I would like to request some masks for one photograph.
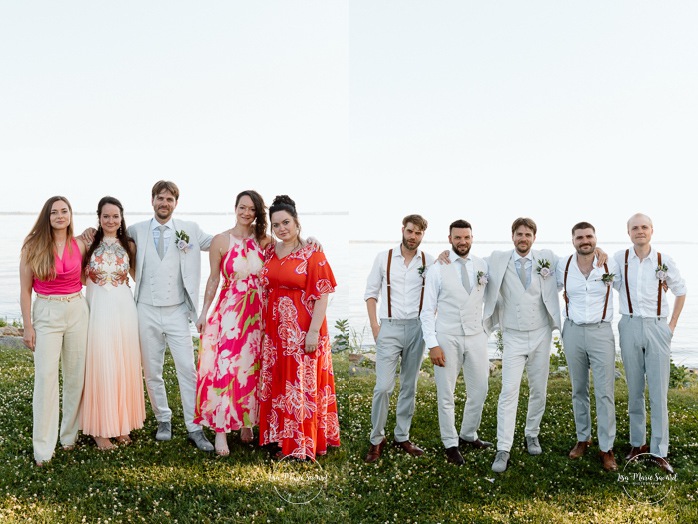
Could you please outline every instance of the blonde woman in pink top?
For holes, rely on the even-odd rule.
[[[72,207],[66,197],[54,196],[46,201],[32,229],[25,239],[22,247],[20,266],[20,303],[24,327],[24,344],[34,353],[35,373],[33,403],[33,441],[34,457],[38,467],[52,459],[59,434],[59,361],[61,365],[63,378],[62,417],[60,425],[60,442],[65,450],[73,449],[78,436],[80,403],[84,382],[88,319],[88,305],[82,293],[82,258],[87,248],[82,239],[73,237]],[[36,298],[32,306],[32,293]]]

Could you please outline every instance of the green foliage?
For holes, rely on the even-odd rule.
[[[499,476],[490,471],[494,450],[463,450],[466,465],[460,468],[446,462],[439,433],[434,377],[420,376],[410,439],[425,449],[425,455],[416,459],[388,445],[377,464],[364,464],[371,427],[371,401],[375,378],[372,374],[351,376],[347,352],[333,355],[342,444],[317,461],[327,481],[321,493],[309,504],[289,504],[278,495],[279,482],[273,477],[275,463],[258,444],[242,444],[236,431],[229,436],[230,456],[224,458],[199,452],[186,439],[174,365],[167,353],[164,376],[173,414],[173,441],[155,442],[156,424],[146,398],[147,416],[144,428],[132,432],[133,444],[105,452],[98,451],[90,438],[81,434],[76,449],[67,453],[57,446],[55,457],[43,468],[33,466],[31,441],[33,366],[31,351],[0,348],[0,517],[1,523],[52,522],[247,523],[451,523],[577,523],[698,522],[698,465],[695,459],[698,393],[696,384],[668,391],[671,443],[670,461],[678,473],[670,494],[658,504],[641,504],[626,496],[615,474],[602,471],[595,444],[582,458],[571,462],[566,455],[576,440],[569,377],[549,378],[546,411],[541,424],[540,440],[545,454],[535,457],[527,455],[522,439],[529,391],[524,373],[509,470]],[[627,389],[623,381],[616,381],[617,434],[615,453],[621,470],[625,464],[622,458],[628,450]],[[500,378],[491,378],[479,435],[484,440],[495,441]],[[459,425],[467,393],[460,378],[455,395],[456,420]],[[386,432],[391,438],[398,387],[392,396]],[[592,421],[597,419],[592,401]]]
[[[670,373],[669,388],[684,388],[689,386],[692,380],[692,378],[688,368],[682,365],[677,365],[672,361],[670,365]]]
[[[354,352],[361,352],[362,348],[363,339],[365,332],[365,328],[360,333],[350,326],[348,319],[338,319],[335,324],[335,328],[338,332],[333,339],[332,346],[332,353],[339,353],[347,351]]]
[[[4,327],[11,326],[19,329],[23,328],[23,324],[21,320],[15,319],[14,319],[10,322],[8,322],[7,317],[3,317],[5,318],[0,318],[0,327]]]
[[[496,348],[495,355],[499,358],[501,358],[504,350],[503,335],[501,330],[497,330],[494,334],[495,334],[495,338]]]

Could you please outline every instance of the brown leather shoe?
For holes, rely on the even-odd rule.
[[[647,453],[649,452],[649,447],[647,444],[637,447],[632,447],[630,451],[626,457],[625,457],[627,461],[631,460],[640,454]]]
[[[387,443],[387,440],[384,438],[379,444],[375,445],[371,444],[369,451],[364,460],[367,463],[373,463],[379,459],[382,453],[383,449]]]
[[[460,466],[465,464],[464,458],[462,456],[457,446],[452,446],[454,447],[446,448],[445,451],[448,462]]]
[[[459,444],[463,446],[468,446],[472,447],[476,449],[485,449],[491,447],[493,443],[489,442],[480,440],[479,438],[473,441],[468,441],[463,439],[459,437]]]
[[[583,456],[588,447],[589,447],[593,441],[590,440],[586,441],[578,441],[569,453],[569,459],[577,459]]]
[[[609,471],[616,471],[618,468],[614,456],[612,449],[607,452],[600,451],[599,454],[601,458],[604,470]]]
[[[409,454],[416,457],[423,455],[424,451],[417,446],[412,443],[408,440],[401,442],[393,441],[393,446],[400,448]]]
[[[669,474],[674,474],[675,472],[673,468],[668,462],[666,458],[658,457],[654,457],[654,459],[658,466],[664,471]]]

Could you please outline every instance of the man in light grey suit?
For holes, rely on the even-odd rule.
[[[491,443],[480,440],[478,433],[488,389],[489,363],[487,348],[488,337],[483,328],[483,303],[488,271],[486,261],[470,254],[473,237],[471,224],[464,220],[456,220],[449,227],[449,241],[452,247],[450,258],[453,263],[449,265],[434,264],[427,270],[424,303],[420,316],[424,338],[434,370],[437,392],[440,433],[448,462],[458,465],[464,465],[464,460],[459,450],[459,445],[480,449],[490,448]],[[458,376],[462,370],[466,385],[467,395],[460,431],[456,432],[454,393]]]
[[[196,321],[200,280],[201,250],[208,250],[213,236],[204,233],[195,222],[175,220],[172,216],[178,202],[179,189],[173,182],[160,180],[152,187],[153,218],[130,226],[128,231],[137,244],[136,269],[134,296],[137,304],[143,367],[147,389],[153,411],[158,423],[156,440],[166,441],[172,439],[171,416],[163,375],[165,348],[169,347],[176,369],[188,438],[202,451],[213,451],[213,446],[207,439],[200,426],[194,423],[196,371],[189,321]]]
[[[531,250],[538,230],[535,222],[529,218],[517,218],[512,225],[512,240],[515,248],[510,251],[496,251],[486,258],[489,266],[489,280],[485,293],[484,320],[485,328],[490,334],[498,325],[502,332],[504,347],[502,358],[502,386],[498,402],[497,419],[497,453],[491,469],[498,473],[506,471],[514,436],[520,386],[524,367],[527,371],[529,396],[525,433],[526,444],[529,454],[536,455],[543,453],[538,438],[541,420],[545,410],[549,361],[553,329],[561,329],[560,307],[555,273],[558,257],[550,250]]]

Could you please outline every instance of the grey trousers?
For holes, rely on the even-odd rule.
[[[615,339],[610,321],[592,324],[578,325],[567,319],[564,324],[562,336],[572,387],[572,402],[576,429],[577,441],[584,442],[591,439],[590,383],[589,378],[590,369],[593,377],[597,416],[597,436],[600,450],[606,452],[613,448],[616,431],[616,423],[614,397],[615,367]]]
[[[386,435],[384,430],[388,415],[390,397],[394,389],[398,362],[400,366],[400,389],[397,402],[394,436],[397,442],[409,441],[409,432],[415,408],[415,401],[418,373],[424,358],[425,345],[423,339],[420,319],[396,320],[382,319],[379,333],[376,343],[376,384],[374,388],[371,417],[372,429],[370,436],[371,444],[378,445]]]
[[[669,444],[668,411],[667,399],[670,371],[671,352],[670,347],[672,334],[665,319],[634,317],[623,315],[618,325],[622,360],[624,364],[628,388],[628,411],[630,426],[630,444],[636,447],[646,444],[645,378],[649,391],[651,418],[651,430],[650,453],[663,457],[667,457]]]

